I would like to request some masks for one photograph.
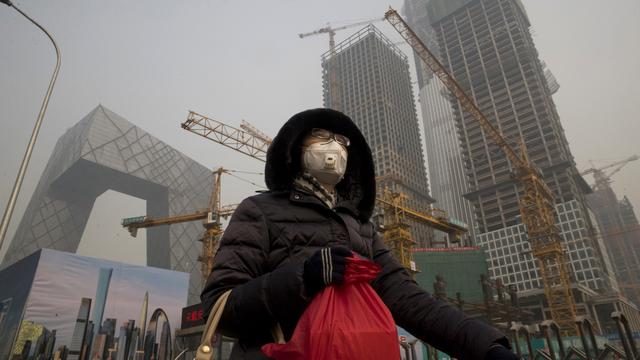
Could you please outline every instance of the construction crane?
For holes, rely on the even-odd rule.
[[[240,127],[244,130],[257,138],[269,146],[272,142],[272,138],[262,132],[245,120],[242,120],[241,123]]]
[[[180,223],[203,220],[204,233],[201,239],[202,243],[202,252],[198,259],[201,263],[201,270],[204,282],[208,278],[213,266],[213,258],[217,249],[219,236],[222,232],[221,225],[221,219],[229,217],[233,213],[237,206],[237,204],[222,206],[220,202],[221,182],[221,177],[223,173],[228,173],[231,171],[220,167],[213,173],[214,177],[213,191],[210,200],[208,209],[198,210],[191,214],[181,215],[159,218],[150,218],[146,216],[142,216],[126,218],[122,220],[122,226],[128,229],[132,236],[136,237],[138,229]]]
[[[432,215],[415,210],[405,206],[404,202],[408,197],[403,193],[397,193],[390,191],[386,186],[382,192],[382,196],[377,197],[376,201],[382,206],[384,219],[382,227],[382,233],[385,243],[395,254],[400,263],[412,273],[418,272],[413,257],[412,249],[416,243],[413,239],[407,223],[405,219],[410,218],[417,221],[425,223],[430,227],[444,232],[448,234],[451,243],[460,241],[461,235],[468,231],[467,227],[464,223],[449,219],[446,213],[442,210],[436,209],[432,209]]]
[[[219,144],[223,145],[265,163],[268,146],[273,142],[271,138],[247,122],[243,120],[241,126],[244,130],[239,129],[225,124],[221,122],[196,113],[189,110],[188,118],[180,126],[184,129],[204,137]]]
[[[468,231],[465,224],[448,218],[444,211],[436,209],[431,211],[437,216],[429,215],[410,208],[403,204],[406,196],[392,193],[388,190],[383,192],[383,196],[375,199],[387,209],[383,235],[387,244],[394,250],[399,261],[410,270],[415,271],[415,267],[412,263],[411,247],[414,243],[403,219],[406,216],[425,223],[429,226],[447,233],[453,242],[457,241],[464,232]],[[224,145],[261,161],[266,161],[266,149],[272,140],[262,132],[244,121],[241,126],[246,132],[229,126],[191,111],[186,121],[182,124],[182,128],[207,138],[217,143]],[[210,124],[204,132],[202,127],[193,129],[195,115],[199,124]],[[255,144],[262,143],[266,146],[246,146],[246,144]]]
[[[536,166],[530,161],[522,142],[519,155],[508,143],[505,138],[491,123],[445,68],[429,50],[415,33],[394,9],[390,8],[385,14],[385,18],[411,46],[415,53],[442,82],[455,97],[462,108],[475,120],[481,124],[482,128],[507,156],[515,171],[515,177],[523,187],[523,193],[520,199],[520,212],[532,249],[532,254],[537,260],[547,302],[550,309],[552,319],[557,323],[564,333],[577,334],[577,329],[574,322],[576,315],[576,306],[571,290],[569,270],[562,244],[560,232],[555,223],[556,214],[554,197]]]
[[[189,214],[158,218],[150,218],[146,216],[131,217],[122,220],[122,226],[127,228],[131,235],[136,237],[138,229],[202,220],[205,230],[201,240],[203,244],[202,252],[198,259],[202,264],[202,271],[203,279],[207,279],[213,267],[213,259],[219,245],[219,237],[222,232],[220,219],[225,219],[232,215],[238,204],[222,206],[220,202],[221,182],[222,173],[232,175],[233,170],[226,169],[221,167],[214,172],[213,192],[210,198],[210,203],[207,209],[198,210],[193,213]],[[271,139],[248,122],[243,120],[240,126],[245,131],[190,111],[187,120],[181,124],[182,128],[207,138],[215,135],[217,142],[255,158],[266,157],[266,150],[271,142]]]
[[[639,155],[633,155],[628,158],[599,168],[597,168],[591,163],[592,168],[585,170],[580,174],[583,175],[593,174],[595,182],[592,187],[594,191],[601,190],[610,187],[611,182],[611,177],[618,172],[625,166],[629,163],[640,159]],[[615,168],[607,174],[603,171],[611,168]]]
[[[361,21],[333,28],[329,24],[326,26],[311,32],[297,34],[301,39],[309,36],[321,34],[329,34],[329,45],[328,72],[330,92],[331,108],[337,110],[341,110],[341,98],[339,73],[336,61],[333,60],[336,53],[335,42],[335,35],[337,31],[384,20],[384,18],[375,18],[369,20]]]
[[[192,111],[190,111],[187,120],[180,124],[182,128],[196,134],[214,141],[220,144],[250,156],[261,161],[265,161],[267,148],[270,142],[249,132],[225,124]]]

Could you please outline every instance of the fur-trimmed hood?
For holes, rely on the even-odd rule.
[[[371,151],[364,137],[353,121],[345,114],[331,109],[320,108],[303,111],[293,116],[284,124],[274,139],[268,150],[265,169],[265,181],[269,190],[274,191],[290,190],[295,177],[300,171],[301,146],[304,136],[314,128],[321,128],[349,137],[351,144],[348,149],[347,169],[343,180],[335,186],[339,197],[338,206],[345,207],[355,213],[361,221],[368,221],[372,213],[375,202],[375,171]]]

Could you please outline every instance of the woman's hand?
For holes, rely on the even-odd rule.
[[[312,297],[326,286],[332,284],[342,284],[344,281],[344,274],[346,263],[346,258],[352,256],[352,252],[345,247],[331,247],[323,248],[317,251],[306,260],[304,264],[304,268],[303,277],[306,295]]]

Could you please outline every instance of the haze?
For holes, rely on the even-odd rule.
[[[5,252],[58,137],[100,103],[209,168],[222,167],[260,172],[264,164],[179,129],[189,109],[234,125],[245,119],[272,136],[287,118],[299,110],[322,106],[320,55],[329,48],[326,34],[299,40],[297,33],[311,31],[330,22],[335,26],[382,16],[390,2],[377,0],[339,1],[133,1],[29,0],[15,3],[51,31],[61,48],[63,60],[61,71],[0,257]],[[586,0],[524,0],[541,60],[545,61],[562,86],[554,98],[579,169],[587,169],[590,158],[597,167],[638,153],[640,82],[640,3],[633,0],[604,1]],[[54,65],[54,51],[43,34],[11,8],[0,5],[0,200],[3,212]],[[144,201],[108,191],[98,200],[79,250],[82,254],[141,264],[145,263],[143,240],[130,238],[119,226],[120,218],[144,214]],[[619,197],[627,194],[640,212],[640,162],[631,163],[615,176],[613,186]],[[223,184],[223,203],[236,203],[253,192],[257,187],[226,177]],[[376,25],[390,38],[400,42],[400,38],[388,24],[379,21]],[[338,41],[357,31],[358,27],[338,32]],[[262,183],[260,176],[246,176],[251,181]],[[391,5],[400,10],[402,1],[392,0]]]

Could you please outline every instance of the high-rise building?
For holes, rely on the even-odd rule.
[[[130,334],[128,344],[129,342],[128,349],[128,355],[124,358],[129,359],[133,359],[135,360],[137,345],[139,341],[140,335],[140,330],[138,327],[134,327]]]
[[[547,66],[545,62],[541,62],[545,79],[546,81],[551,95],[553,95],[560,89],[560,85],[557,80],[555,76]]]
[[[622,218],[622,222],[625,227],[634,226],[640,226],[639,222],[634,210],[633,206],[627,196],[624,196],[622,200],[619,202],[621,218]]]
[[[147,216],[158,217],[179,215],[207,207],[213,184],[213,177],[210,169],[196,162],[115,113],[100,105],[67,131],[58,141],[30,201],[2,263],[3,268],[44,247],[58,250],[76,252],[96,199],[100,194],[112,189],[147,201]],[[189,303],[198,303],[202,285],[201,268],[198,259],[201,249],[197,241],[202,233],[202,228],[196,221],[147,229],[147,265],[190,273]]]
[[[95,302],[93,310],[93,314],[92,319],[93,323],[99,326],[102,322],[108,291],[113,270],[112,268],[100,268],[96,291]]]
[[[638,307],[640,304],[640,227],[632,205],[626,196],[619,201],[611,186],[604,186],[595,189],[593,193],[587,197],[601,231],[601,237],[605,243],[614,268],[621,292]]]
[[[141,310],[139,321],[139,327],[140,327],[138,339],[136,346],[136,350],[142,350],[144,347],[144,337],[146,333],[147,318],[148,308],[148,292],[145,292],[145,294]]]
[[[448,90],[426,67],[419,58],[415,56],[419,94],[419,99],[425,132],[426,155],[427,159],[431,194],[436,201],[435,206],[446,211],[451,217],[456,218],[466,223],[469,228],[469,232],[464,242],[469,245],[474,243],[476,228],[475,214],[471,203],[463,195],[470,191],[465,174],[464,166]],[[430,50],[439,55],[438,44],[428,21],[427,8],[422,1],[405,1],[404,11],[408,23]]]
[[[387,185],[392,191],[405,193],[409,198],[407,205],[419,211],[428,212],[433,201],[429,194],[428,182],[425,169],[418,121],[415,107],[407,56],[374,26],[369,25],[337,45],[334,53],[329,52],[323,55],[322,62],[323,68],[324,104],[327,108],[332,103],[332,96],[340,96],[341,111],[352,118],[364,135],[372,151],[379,186]],[[429,227],[417,222],[411,222],[412,236],[420,246],[431,246],[433,233]],[[338,95],[332,93],[329,71],[337,71]]]
[[[85,342],[82,349],[80,359],[83,360],[89,360],[90,355],[91,353],[91,349],[93,345],[94,333],[94,325],[93,321],[90,320],[87,325],[85,335]]]
[[[113,270],[112,268],[100,268],[99,273],[96,291],[96,295],[94,301],[92,321],[95,325],[95,329],[92,329],[92,338],[94,338],[98,335],[102,321],[103,316],[109,288],[111,278]],[[92,339],[93,344],[94,339]]]
[[[128,320],[121,325],[118,338],[117,349],[116,351],[117,355],[116,360],[127,360],[131,343],[131,338],[135,324],[135,320]]]
[[[26,340],[23,345],[19,358],[22,359],[28,359],[31,351],[32,344],[32,340]]]
[[[577,170],[559,119],[543,69],[529,31],[530,23],[522,3],[518,0],[405,0],[407,11],[420,11],[413,24],[435,46],[435,54],[493,125],[501,132],[512,147],[517,149],[522,141],[530,160],[542,171],[546,182],[555,196],[558,213],[558,225],[564,238],[571,269],[578,285],[599,292],[615,291],[617,286],[610,262],[603,243],[598,237],[585,198],[590,189]],[[515,284],[523,294],[542,294],[540,277],[526,237],[526,231],[520,220],[519,200],[521,188],[512,175],[513,167],[501,150],[488,136],[473,117],[465,113],[453,96],[448,95],[463,161],[468,190],[464,195],[473,205],[476,222],[476,242],[489,253],[489,275],[505,284]],[[435,86],[424,91],[442,92]],[[540,301],[539,313],[545,313]]]
[[[54,348],[56,340],[57,330],[55,329],[53,330],[52,330],[46,342],[45,349],[45,354],[44,354],[46,359],[51,359],[53,355],[54,351]]]
[[[86,343],[86,332],[92,301],[90,298],[82,298],[78,312],[78,314],[70,345],[69,344],[68,360],[80,360],[80,356],[82,355],[82,350]]]
[[[107,353],[107,334],[99,334],[95,336],[90,359],[93,360],[101,360],[106,359]]]
[[[106,349],[116,348],[115,347],[114,341],[116,328],[116,319],[112,318],[106,318],[108,319],[104,320],[103,324],[100,330],[100,334],[104,334],[107,336],[106,343]]]
[[[67,360],[69,351],[67,346],[65,345],[61,345],[55,353],[54,356],[54,360]]]

